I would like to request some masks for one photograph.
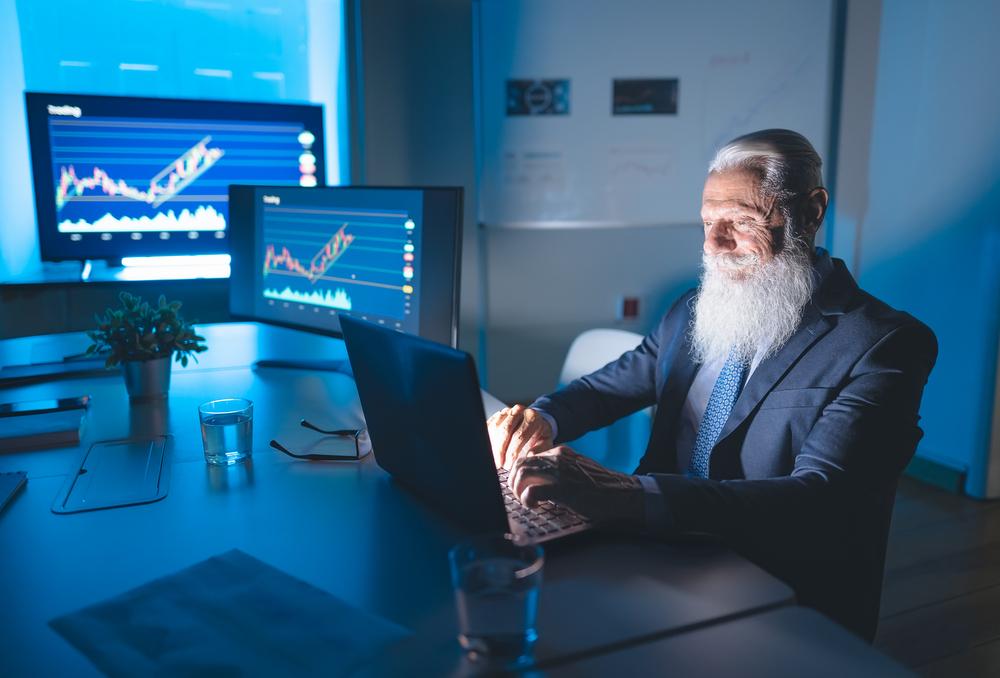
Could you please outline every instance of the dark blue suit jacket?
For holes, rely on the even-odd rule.
[[[799,329],[775,355],[761,362],[749,378],[711,454],[709,479],[686,478],[677,467],[676,441],[681,409],[698,366],[691,361],[688,331],[694,290],[683,296],[639,346],[603,368],[534,403],[557,420],[559,441],[568,441],[654,403],[658,406],[649,442],[636,474],[652,474],[660,487],[676,533],[709,533],[719,536],[794,588],[800,603],[817,608],[869,640],[876,630],[888,528],[898,477],[911,458],[922,435],[918,413],[922,392],[938,351],[932,330],[911,316],[895,310],[860,289],[841,260],[833,260],[833,269],[806,309]]]

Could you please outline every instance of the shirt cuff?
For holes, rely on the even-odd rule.
[[[637,477],[642,487],[644,494],[645,528],[650,532],[661,533],[670,531],[673,525],[673,521],[660,487],[654,478],[649,475],[638,475]]]
[[[556,421],[553,416],[538,408],[530,407],[534,411],[540,415],[549,425],[552,431],[552,441],[556,440],[558,436],[558,426]]]

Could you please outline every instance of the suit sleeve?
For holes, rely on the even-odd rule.
[[[845,506],[861,493],[876,493],[894,483],[912,456],[922,433],[918,425],[918,412],[923,389],[938,352],[935,337],[927,327],[915,321],[898,327],[882,338],[857,362],[841,392],[824,410],[798,452],[791,475],[772,479],[720,481],[662,474],[654,475],[672,519],[674,532],[711,533],[760,551],[788,544],[788,540],[837,529]]]
[[[555,392],[539,398],[529,406],[553,417],[558,425],[557,443],[573,440],[590,431],[604,427],[623,417],[656,403],[656,372],[662,337],[675,318],[678,308],[688,296],[684,296],[664,317],[659,326],[643,338],[639,345],[595,372],[577,379]]]

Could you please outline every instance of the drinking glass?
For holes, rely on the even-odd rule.
[[[485,663],[495,668],[515,668],[529,664],[537,635],[535,626],[544,559],[542,547],[518,543],[512,536],[481,536],[461,543],[450,549],[449,556],[459,624],[459,642],[472,660]]]
[[[224,466],[241,462],[252,455],[252,432],[253,404],[250,400],[239,398],[225,398],[204,403],[199,406],[199,417],[206,461],[210,464]]]

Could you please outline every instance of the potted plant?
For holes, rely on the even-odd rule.
[[[168,303],[162,294],[159,298],[156,306],[152,306],[138,296],[123,292],[119,296],[122,308],[108,308],[103,317],[94,315],[99,327],[86,333],[93,343],[87,350],[87,355],[107,354],[105,365],[108,369],[121,363],[127,390],[131,399],[164,397],[169,389],[171,355],[183,366],[187,365],[189,357],[197,361],[196,354],[206,350],[203,339],[178,313],[182,302],[176,301]]]

